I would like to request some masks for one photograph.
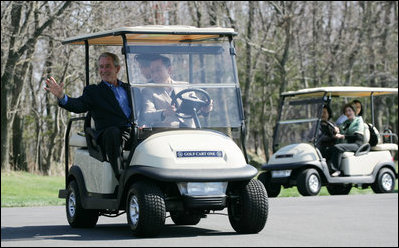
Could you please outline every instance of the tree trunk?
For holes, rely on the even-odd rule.
[[[387,81],[390,79],[385,75],[388,75],[388,71],[387,67],[388,63],[387,59],[389,54],[388,55],[387,43],[389,28],[391,24],[390,18],[391,12],[391,8],[393,4],[390,2],[386,2],[384,8],[383,26],[383,30],[381,36],[381,47],[379,52],[381,56],[382,60],[383,71],[382,75],[380,79],[381,81],[379,85],[383,87],[388,87],[389,85]],[[391,116],[395,116],[394,108],[386,108],[387,104],[392,99],[386,99],[383,110],[384,108],[387,113],[383,113],[383,111],[375,112],[377,113],[376,117],[377,121],[377,129],[382,130],[391,124],[389,123]],[[386,122],[385,125],[382,120],[385,114]]]
[[[8,97],[10,89],[12,83],[11,80],[14,73],[15,67],[16,62],[17,64],[18,57],[13,47],[19,29],[21,16],[22,6],[22,1],[16,1],[12,2],[11,11],[11,24],[12,30],[9,45],[9,49],[8,56],[4,72],[1,77],[1,169],[9,169],[9,134],[8,101]]]
[[[279,70],[281,79],[280,90],[280,94],[286,91],[287,81],[287,77],[286,64],[288,60],[291,38],[292,34],[291,33],[292,20],[290,16],[288,16],[289,14],[284,18],[283,24],[285,35],[284,48],[283,53],[280,59],[278,59],[279,63]],[[288,13],[291,13],[292,2],[289,2],[287,8]]]
[[[246,43],[246,54],[245,73],[246,71],[245,78],[243,96],[244,114],[246,121],[247,132],[246,136],[246,140],[248,139],[248,135],[250,132],[249,128],[251,120],[250,107],[250,97],[251,93],[250,91],[251,87],[252,71],[252,56],[251,58],[252,53],[251,48],[252,50],[252,45],[250,44],[252,39],[252,26],[254,14],[254,10],[255,10],[253,1],[248,1],[248,17],[247,22],[245,39]]]
[[[195,26],[197,27],[201,27],[201,19],[202,15],[201,10],[201,6],[200,6],[202,2],[194,1],[188,1],[187,3],[188,9],[189,11]]]
[[[209,22],[210,26],[219,26],[218,9],[218,2],[216,1],[209,1],[211,2],[206,2],[208,7]]]
[[[13,136],[12,143],[12,163],[15,170],[29,171],[28,170],[26,159],[25,148],[23,140],[23,130],[24,126],[23,124],[23,120],[20,115],[21,114],[16,114],[14,118],[12,132]]]

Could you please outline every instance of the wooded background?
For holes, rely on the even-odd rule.
[[[240,83],[242,88],[247,128],[247,148],[267,160],[270,155],[273,128],[275,124],[280,92],[310,87],[338,85],[398,87],[398,1],[369,1],[347,2],[311,1],[307,2],[295,1],[244,1],[133,1],[129,2],[19,1],[1,1],[1,168],[51,174],[54,166],[60,166],[64,161],[64,136],[66,125],[71,113],[59,108],[55,98],[44,90],[45,78],[49,75],[66,84],[66,92],[75,97],[81,94],[84,83],[84,47],[61,45],[60,41],[68,37],[126,26],[151,25],[187,25],[199,27],[217,26],[234,28],[238,35],[235,42]],[[397,97],[391,102],[377,102],[377,126],[380,130],[389,124],[397,134],[398,119]],[[91,70],[91,80],[101,80],[95,70]],[[388,112],[381,111],[386,105],[390,106]]]

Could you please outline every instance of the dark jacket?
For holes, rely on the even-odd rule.
[[[336,140],[334,137],[336,134],[334,127],[335,126],[332,122],[328,121],[322,120],[320,124],[320,135],[318,141],[318,146],[322,146],[329,147],[335,145],[336,141]]]
[[[90,111],[96,127],[95,134],[96,140],[102,132],[107,128],[112,126],[125,127],[129,125],[130,119],[125,115],[118,102],[112,90],[102,81],[96,85],[89,85],[85,87],[82,96],[74,98],[68,96],[68,102],[64,105],[58,105],[61,107],[69,111],[77,113],[82,113]],[[122,83],[122,87],[126,90],[130,106],[131,106],[131,92],[129,84]]]

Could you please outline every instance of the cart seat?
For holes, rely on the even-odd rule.
[[[394,143],[381,143],[383,144],[378,144],[375,146],[371,147],[371,151],[386,151],[384,150],[397,151],[398,149],[398,145]]]
[[[83,132],[79,132],[77,133],[72,133],[72,134],[69,141],[69,145],[73,147],[82,148],[87,149],[87,143],[85,135]],[[125,160],[127,159],[129,155],[129,151],[125,150],[123,152],[123,157]]]
[[[354,156],[359,156],[367,154],[370,150],[370,146],[369,142],[370,138],[370,133],[369,128],[367,124],[364,125],[363,141],[363,145],[362,145],[358,148],[356,152],[345,152],[344,151],[342,159],[347,158]]]
[[[87,144],[85,134],[82,132],[77,132],[79,133],[72,132],[72,134],[69,141],[69,145],[73,147],[76,147],[87,148]]]

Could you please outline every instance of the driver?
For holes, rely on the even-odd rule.
[[[322,112],[319,135],[317,141],[316,146],[320,151],[323,157],[328,161],[330,160],[330,149],[336,144],[336,140],[335,135],[339,132],[339,128],[333,123],[329,120],[332,118],[332,111],[329,105],[324,105],[322,111]]]
[[[151,70],[151,82],[157,84],[169,84],[171,87],[163,87],[145,88],[142,92],[144,105],[143,108],[143,116],[146,125],[161,127],[189,127],[196,128],[192,118],[186,119],[181,118],[176,115],[176,111],[178,106],[172,105],[172,100],[179,92],[188,87],[172,86],[176,84],[187,84],[187,82],[179,82],[172,80],[171,76],[172,68],[170,60],[168,57],[160,55],[151,55],[150,72]],[[213,108],[213,101],[211,100],[209,105],[201,108],[200,110],[202,114],[208,114]],[[188,93],[192,96],[195,97],[195,93]],[[182,102],[177,99],[177,103],[179,104]]]

